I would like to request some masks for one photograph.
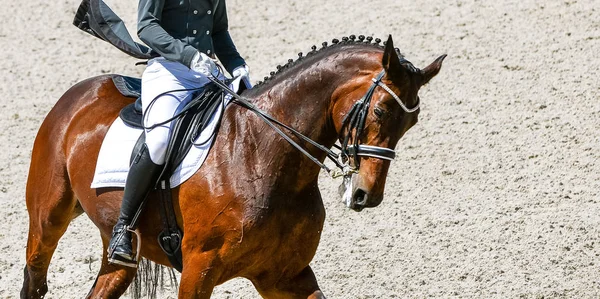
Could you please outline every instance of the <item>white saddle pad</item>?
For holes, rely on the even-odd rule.
[[[91,188],[114,187],[124,187],[129,169],[131,154],[135,145],[143,130],[126,125],[118,116],[109,129],[102,143]],[[208,154],[214,138],[213,133],[217,126],[225,107],[221,106],[212,115],[206,128],[196,139],[190,150],[182,162],[175,170],[170,179],[170,184],[172,188],[176,187],[184,182],[197,172],[205,160]],[[239,79],[232,82],[230,88],[237,92],[239,85]],[[225,106],[231,101],[231,96],[227,95],[225,99]]]

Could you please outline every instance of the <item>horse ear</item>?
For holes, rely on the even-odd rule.
[[[382,64],[386,72],[393,74],[401,70],[402,68],[398,55],[394,48],[392,37],[390,34],[385,44],[384,52],[382,60]]]
[[[433,62],[425,68],[421,70],[422,81],[421,84],[424,85],[427,83],[435,76],[439,73],[443,60],[448,56],[445,54],[439,57]]]

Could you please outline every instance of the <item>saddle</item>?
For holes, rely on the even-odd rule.
[[[223,102],[224,92],[213,83],[209,83],[182,109],[183,113],[180,117],[174,120],[172,135],[169,141],[166,156],[165,170],[171,170],[162,175],[171,175],[173,170],[181,163],[190,149],[199,133],[204,129],[211,116]],[[143,129],[143,121],[141,97],[141,79],[117,75],[113,77],[113,82],[123,96],[136,98],[135,102],[126,106],[121,110],[119,115],[123,122],[132,127]],[[145,134],[141,134],[132,153],[132,159],[138,153],[145,141]]]
[[[182,268],[181,242],[183,235],[177,224],[171,196],[171,188],[169,184],[169,178],[188,153],[197,137],[209,122],[210,118],[217,108],[224,103],[225,92],[213,83],[208,83],[186,106],[181,109],[180,116],[173,120],[172,133],[167,148],[165,165],[157,184],[157,189],[160,194],[161,215],[164,229],[159,235],[158,242],[174,268],[181,272]],[[123,96],[136,98],[136,100],[122,109],[119,114],[124,123],[132,127],[144,129],[141,99],[141,79],[118,75],[112,77],[115,85]],[[145,134],[141,134],[132,152],[130,160],[132,161],[142,148],[145,142]],[[135,228],[137,220],[136,216],[131,226]]]

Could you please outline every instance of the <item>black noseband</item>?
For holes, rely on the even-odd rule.
[[[395,159],[396,154],[395,151],[387,148],[367,145],[358,145],[358,151],[356,146],[352,145],[347,147],[348,154],[355,156],[355,155],[362,156],[377,158],[390,161]]]

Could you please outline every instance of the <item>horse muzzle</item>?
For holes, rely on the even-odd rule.
[[[361,183],[362,181],[359,174],[352,173],[351,175],[344,176],[342,184],[339,186],[338,191],[343,201],[347,207],[355,211],[360,212],[365,208],[369,208],[378,206],[381,202],[383,198],[376,198],[370,194],[369,189],[365,188]]]

